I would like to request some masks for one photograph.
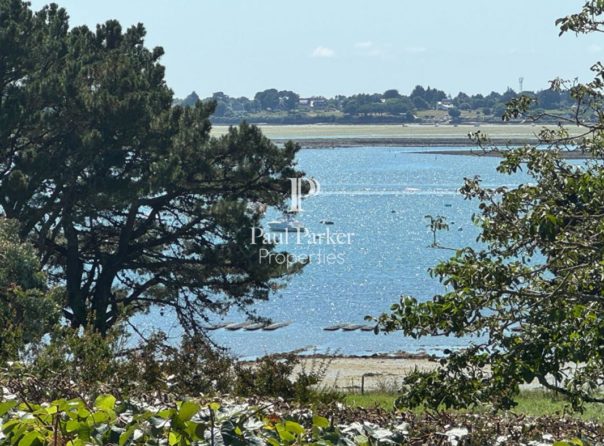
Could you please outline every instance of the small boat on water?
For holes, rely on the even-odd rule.
[[[246,327],[253,324],[253,322],[251,322],[247,321],[249,322],[235,323],[229,324],[224,327],[224,329],[231,331],[233,331],[245,328]]]
[[[342,330],[343,332],[360,331],[367,332],[374,331],[375,327],[371,325],[355,324],[346,323],[342,324],[338,324],[330,326],[323,328],[324,331],[335,331]]]
[[[247,331],[255,331],[261,329],[267,325],[266,323],[261,322],[257,323],[254,323],[243,328]]]
[[[290,320],[286,322],[284,322],[274,323],[264,327],[263,328],[264,331],[273,331],[287,326],[291,324]]]
[[[211,330],[211,331],[220,329],[225,327],[230,324],[228,323],[220,323],[216,324],[206,327],[207,330]]]
[[[271,231],[276,232],[303,231],[301,232],[307,231],[303,223],[299,221],[294,218],[295,214],[294,212],[285,212],[280,219],[268,222],[268,225]]]

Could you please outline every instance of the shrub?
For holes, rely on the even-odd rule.
[[[59,318],[59,308],[58,304],[61,297],[61,289],[48,290],[46,283],[46,278],[41,269],[40,264],[33,248],[30,244],[20,242],[18,235],[18,226],[16,222],[0,217],[0,325],[2,332],[0,339],[0,365],[10,361],[17,360],[28,354],[28,350],[34,348],[48,332],[52,330]]]

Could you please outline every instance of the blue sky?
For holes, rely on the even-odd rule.
[[[105,0],[101,2],[64,0],[57,2],[68,10],[72,25],[93,25],[115,17],[125,26],[140,22],[146,24],[148,46],[163,46],[167,54],[161,59],[167,70],[167,82],[180,98],[195,90],[203,97],[220,90],[232,96],[252,96],[257,91],[268,88],[291,89],[304,96],[382,92],[391,87],[408,94],[416,84],[435,86],[455,96],[460,90],[470,94],[504,90],[509,86],[517,90],[519,76],[523,76],[525,89],[542,89],[555,77],[589,79],[589,67],[604,55],[604,37],[566,35],[560,38],[554,24],[556,18],[579,10],[584,1],[570,0],[514,0],[498,1],[472,0],[300,0]],[[47,1],[32,0],[33,9],[41,8]]]

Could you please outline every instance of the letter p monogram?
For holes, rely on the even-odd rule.
[[[291,186],[291,198],[292,202],[289,211],[292,212],[298,212],[302,211],[302,198],[313,196],[319,194],[320,190],[320,183],[316,179],[312,178],[290,178]],[[309,187],[307,192],[303,194],[302,187],[303,182],[307,182]]]

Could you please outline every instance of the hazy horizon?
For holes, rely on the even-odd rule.
[[[147,29],[147,46],[163,46],[166,52],[162,59],[168,84],[181,99],[195,90],[202,98],[220,90],[231,96],[253,97],[255,92],[270,88],[294,90],[302,96],[319,95],[330,97],[340,94],[372,93],[394,88],[407,95],[416,84],[437,87],[454,96],[460,91],[471,94],[518,89],[518,78],[524,77],[524,90],[547,89],[548,81],[556,77],[589,79],[589,69],[604,52],[594,36],[558,35],[555,19],[579,10],[583,1],[538,0],[528,3],[517,0],[486,5],[478,0],[465,0],[463,5],[442,0],[419,2],[384,0],[370,4],[359,0],[293,3],[270,0],[234,0],[227,2],[200,1],[193,4],[181,0],[165,3],[136,0],[125,3],[114,0],[94,4],[65,0],[57,2],[69,12],[71,26],[85,24],[89,26],[116,18],[126,27],[142,21]],[[34,0],[31,5],[37,10],[49,2]]]

